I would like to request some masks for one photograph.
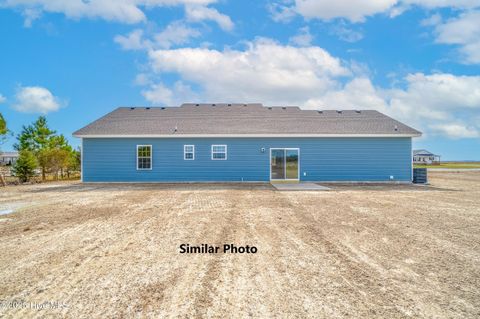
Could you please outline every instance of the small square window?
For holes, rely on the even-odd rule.
[[[225,145],[212,145],[212,152],[211,159],[214,160],[226,160],[227,158],[227,146]]]
[[[193,145],[184,145],[184,160],[194,160],[195,155],[195,146]]]

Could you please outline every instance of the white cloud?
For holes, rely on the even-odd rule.
[[[152,102],[169,104],[185,102],[184,96],[200,98],[204,101],[229,102],[235,101],[246,102],[260,102],[271,105],[298,105],[304,108],[343,109],[376,109],[402,121],[429,134],[438,134],[454,138],[466,138],[475,137],[480,130],[480,124],[475,119],[479,119],[480,109],[480,76],[458,76],[450,74],[410,74],[400,81],[401,87],[394,88],[374,86],[369,77],[369,72],[359,72],[356,64],[342,62],[321,48],[313,46],[303,47],[284,46],[266,39],[260,39],[253,42],[249,42],[244,50],[212,50],[204,48],[186,48],[167,50],[152,50],[149,54],[152,70],[158,77],[172,72],[181,79],[171,88],[164,84],[150,85],[143,93],[146,99]],[[193,93],[191,87],[197,88]]]
[[[68,17],[76,19],[85,17],[90,18],[100,18],[111,21],[118,21],[126,23],[135,23],[145,20],[145,15],[134,1],[122,0],[117,1],[99,0],[86,2],[81,0],[72,0],[68,1],[60,0],[8,0],[3,3],[4,7],[22,8],[28,22],[27,24],[31,24],[33,16],[26,14],[33,9],[37,13],[41,12],[62,13]]]
[[[475,138],[480,137],[480,132],[478,128],[473,127],[469,127],[463,123],[453,123],[449,124],[444,124],[432,125],[430,128],[435,132],[439,134],[448,136],[454,139],[467,138]]]
[[[408,75],[405,80],[407,85],[406,89],[395,89],[388,92],[390,108],[390,114],[402,119],[406,119],[418,126],[422,126],[426,129],[436,127],[447,127],[460,122],[465,122],[470,126],[479,128],[479,124],[471,120],[475,115],[480,113],[480,76],[457,76],[450,74],[439,74],[427,75],[420,73]],[[443,129],[442,133],[447,134],[449,131]],[[459,137],[455,135],[450,137]],[[467,135],[464,137],[471,137]]]
[[[297,14],[293,6],[291,6],[292,1],[288,1],[284,0],[283,3],[270,3],[266,6],[271,15],[271,18],[276,22],[282,22],[286,23],[291,21]]]
[[[163,48],[169,48],[174,45],[179,45],[187,43],[192,38],[199,37],[200,33],[198,30],[188,27],[182,23],[177,21],[172,23],[166,27],[166,29],[159,33],[154,36],[156,47]]]
[[[232,30],[234,28],[234,24],[230,18],[230,17],[217,11],[216,9],[207,7],[202,5],[187,5],[185,8],[186,16],[188,20],[194,22],[198,22],[206,20],[210,20],[216,22],[223,30],[228,31]]]
[[[187,101],[194,101],[198,99],[198,95],[195,94],[189,86],[185,84],[181,81],[177,81],[173,86],[173,88],[170,88],[161,83],[153,84],[147,89],[142,91],[142,95],[144,96],[146,100],[154,104],[171,105],[178,105]]]
[[[183,80],[197,84],[205,91],[205,97],[214,100],[259,101],[282,102],[297,101],[314,92],[323,92],[333,87],[337,83],[332,79],[349,75],[349,70],[344,67],[339,59],[333,57],[326,51],[318,47],[310,47],[300,48],[289,46],[283,46],[268,40],[261,39],[247,44],[247,49],[243,51],[226,49],[223,51],[211,50],[203,48],[186,48],[171,50],[156,50],[149,53],[151,64],[154,71],[158,73],[178,73]]]
[[[0,5],[0,7],[13,8],[21,9],[25,18],[25,25],[30,25],[34,19],[38,18],[42,12],[61,13],[70,18],[76,19],[83,18],[98,18],[110,21],[114,21],[131,24],[145,21],[146,17],[143,8],[149,8],[165,6],[192,5],[207,5],[217,0],[91,0],[87,1],[83,0],[4,0]]]
[[[135,29],[125,36],[121,35],[118,35],[114,37],[114,41],[120,45],[123,49],[128,50],[140,50],[147,49],[151,47],[151,42],[143,39],[143,35],[144,31],[140,29]]]
[[[387,114],[408,124],[422,130],[428,134],[436,134],[454,138],[473,138],[479,136],[480,124],[474,119],[480,115],[480,76],[457,76],[450,74],[439,74],[427,75],[418,73],[409,75],[404,79],[406,83],[405,89],[388,89],[375,87],[368,78],[362,77],[353,79],[340,89],[328,92],[316,98],[312,98],[304,103],[304,107],[309,108],[360,109],[374,109]]]
[[[49,112],[56,111],[64,104],[59,98],[54,96],[48,89],[38,86],[32,86],[30,87],[20,87],[18,88],[15,96],[16,100],[13,106],[15,110],[26,113],[40,113],[45,114]]]
[[[465,109],[474,109],[480,112],[480,76],[457,76],[450,74],[440,74],[426,75],[422,73],[410,74],[406,77],[408,88],[406,92],[408,95],[408,104],[412,107],[417,110],[423,106],[430,109],[434,108],[441,111],[447,111]],[[451,115],[445,114],[445,118]]]
[[[6,100],[6,99],[0,92],[0,103],[4,103]]]
[[[118,35],[114,37],[114,41],[119,44],[124,50],[145,50],[161,48],[167,49],[173,46],[188,43],[193,38],[198,37],[201,35],[199,31],[189,27],[179,21],[175,21],[170,24],[162,31],[153,35],[151,40],[144,37],[144,31],[140,29],[133,30],[133,31],[126,35]]]
[[[319,96],[310,98],[304,102],[303,107],[310,109],[315,109],[319,108],[324,109],[374,109],[383,112],[388,112],[388,107],[387,103],[383,97],[381,97],[378,91],[373,85],[369,79],[364,77],[360,77],[353,79],[340,89],[326,92]]]
[[[360,32],[347,27],[344,23],[338,23],[332,27],[330,32],[335,35],[342,40],[351,43],[360,41],[363,37],[363,34]]]
[[[133,82],[133,84],[140,86],[144,86],[148,85],[152,83],[152,81],[150,78],[149,74],[144,73],[141,73],[137,74]]]
[[[400,0],[397,2],[407,5],[415,5],[429,9],[442,8],[450,7],[460,9],[466,9],[478,7],[480,6],[479,0]]]
[[[310,46],[313,39],[313,37],[310,32],[308,27],[304,27],[300,29],[298,34],[292,37],[290,37],[289,42],[296,45],[301,46]]]
[[[291,3],[282,2],[270,5],[270,10],[275,21],[292,20],[292,11],[308,19],[319,19],[323,20],[344,19],[354,23],[364,22],[366,18],[378,14],[387,14],[392,18],[413,7],[419,7],[429,10],[444,8],[450,8],[456,10],[460,15],[443,23],[441,15],[437,13],[421,21],[421,26],[435,26],[436,42],[442,44],[458,45],[463,62],[470,64],[480,64],[480,11],[475,9],[480,7],[480,0],[369,0],[357,1],[353,6],[351,0],[296,0]],[[331,29],[331,33],[336,35],[341,39],[348,42],[356,42],[363,38],[362,34],[347,27],[345,21],[341,21]]]
[[[457,76],[450,74],[438,74],[426,75],[422,73],[408,74],[405,79],[406,85],[405,89],[391,89],[387,90],[377,89],[377,95],[383,98],[387,104],[385,112],[392,116],[432,134],[438,134],[454,138],[467,138],[476,137],[476,132],[480,131],[480,123],[474,120],[480,113],[480,76]]]
[[[317,104],[322,105],[338,105],[338,108],[355,109],[355,108],[368,109],[372,108],[390,115],[430,134],[438,134],[454,138],[466,138],[477,137],[480,130],[480,123],[474,120],[480,113],[480,76],[457,76],[450,74],[437,74],[427,75],[419,73],[407,75],[405,79],[405,88],[389,89],[374,87],[368,78],[356,78],[337,91],[329,92],[316,101],[308,101],[306,105],[311,107]]]
[[[366,18],[377,14],[389,14],[390,18],[401,14],[412,6],[416,6],[428,9],[444,8],[469,9],[480,7],[479,0],[367,0],[357,1],[353,4],[351,0],[338,0],[334,1],[328,0],[296,0],[292,6],[276,4],[270,6],[274,20],[281,20],[285,17],[291,19],[292,11],[297,13],[308,19],[312,19],[331,20],[337,18],[343,18],[355,23],[365,21]]]
[[[33,21],[34,21],[40,17],[42,13],[40,9],[36,8],[25,8],[22,13],[22,14],[24,17],[24,26],[28,28],[32,26]]]
[[[467,63],[476,64],[480,63],[480,11],[471,11],[462,14],[458,17],[436,25],[435,30],[437,43],[456,45],[460,46],[459,50],[462,56],[463,61]]]
[[[437,13],[427,18],[422,20],[421,23],[422,26],[435,26],[441,23],[442,22],[442,18],[440,14]]]
[[[404,4],[399,4],[389,10],[388,15],[390,18],[394,18],[401,15],[410,8],[410,5]]]
[[[160,83],[152,85],[148,90],[143,90],[142,93],[146,100],[151,102],[152,103],[158,103],[165,104],[169,105],[173,100],[175,96],[173,90]]]
[[[318,18],[324,20],[330,20],[336,18],[345,18],[353,22],[363,22],[367,16],[370,16],[379,13],[386,12],[392,8],[397,2],[397,0],[370,0],[358,1],[353,4],[351,0],[338,0],[334,1],[328,0],[296,0],[295,9],[298,13],[307,18]]]

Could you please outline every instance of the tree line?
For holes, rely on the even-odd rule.
[[[23,127],[21,132],[17,137],[17,143],[14,144],[14,149],[19,152],[19,156],[12,169],[12,173],[22,182],[27,182],[40,171],[42,179],[45,182],[47,174],[53,175],[54,180],[65,177],[70,178],[72,172],[78,172],[80,169],[80,151],[75,149],[70,145],[63,134],[57,134],[55,130],[50,129],[45,116],[40,116],[36,121],[29,125]],[[3,140],[9,133],[4,118],[0,115],[0,136]]]

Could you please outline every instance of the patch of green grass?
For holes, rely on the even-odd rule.
[[[426,165],[420,165],[416,164],[415,163],[414,168],[444,168],[463,169],[480,168],[480,162],[448,162],[439,164],[432,165],[434,164]]]

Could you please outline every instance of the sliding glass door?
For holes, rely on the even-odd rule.
[[[271,152],[271,179],[285,179],[286,174],[285,173],[285,153],[283,149],[272,149]]]
[[[286,175],[286,179],[298,179],[299,167],[298,163],[299,157],[299,153],[298,149],[286,149],[285,152],[286,154],[285,159],[286,163],[285,167]]]
[[[271,173],[270,171],[271,180],[299,180],[299,149],[289,148],[276,148],[274,149],[270,149],[270,153],[271,159],[270,158]]]

